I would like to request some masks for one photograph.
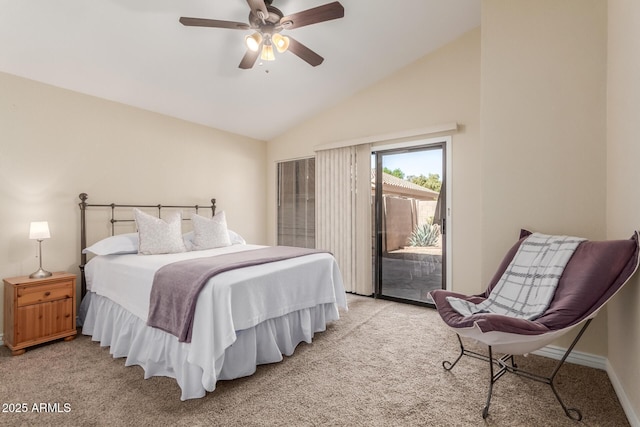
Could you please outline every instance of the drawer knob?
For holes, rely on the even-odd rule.
[[[44,294],[45,297],[47,297],[51,295],[51,292],[50,291],[46,291]]]

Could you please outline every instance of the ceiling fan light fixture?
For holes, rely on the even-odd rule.
[[[272,44],[270,43],[265,43],[262,48],[261,57],[262,60],[267,61],[274,61],[275,57]]]
[[[277,33],[272,36],[272,40],[275,45],[278,52],[281,53],[285,52],[289,48],[290,40],[289,38],[278,33]]]
[[[344,8],[340,1],[336,1],[287,15],[272,5],[274,0],[246,0],[250,9],[248,23],[214,19],[180,17],[179,21],[183,26],[221,28],[237,30],[252,31],[251,35],[245,34],[246,51],[238,66],[241,69],[252,69],[259,57],[263,61],[275,61],[275,49],[280,53],[288,51],[315,68],[322,63],[324,58],[295,39],[281,35],[284,30],[289,30],[316,24],[337,19],[344,17]]]
[[[246,36],[245,39],[245,43],[248,49],[254,52],[257,52],[262,42],[262,37],[260,33],[256,32],[254,34]]]

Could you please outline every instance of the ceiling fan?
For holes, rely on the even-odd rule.
[[[274,47],[280,54],[288,50],[314,67],[319,65],[323,62],[324,58],[290,36],[282,36],[282,31],[301,27],[344,17],[344,7],[337,1],[286,16],[278,9],[272,5],[273,0],[246,0],[251,10],[249,14],[248,23],[209,19],[182,17],[178,20],[184,25],[189,26],[210,27],[243,30],[255,30],[254,33],[245,37],[247,50],[238,67],[242,69],[249,69],[253,67],[258,57],[266,61],[275,60]]]

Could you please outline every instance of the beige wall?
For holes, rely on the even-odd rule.
[[[414,229],[417,224],[417,201],[413,199],[383,196],[383,228],[385,231],[383,236],[382,247],[383,253],[387,251],[392,251],[409,246],[408,242]]]
[[[547,233],[570,234],[595,239],[606,238],[606,77],[607,3],[600,0],[484,0],[482,4],[482,99],[481,110],[482,132],[482,194],[483,212],[481,228],[482,278],[489,279],[505,252],[513,243],[521,227]],[[578,345],[577,350],[607,356],[606,315],[601,312]],[[566,339],[559,344],[570,342]]]
[[[481,209],[480,186],[480,138],[479,117],[480,95],[480,29],[475,29],[432,54],[427,56],[332,108],[316,116],[268,143],[268,224],[270,243],[275,242],[275,165],[277,161],[313,155],[313,147],[320,144],[433,126],[456,121],[461,125],[461,130],[453,136],[453,160],[452,171],[455,190],[452,202],[453,272],[453,280],[460,292],[479,292],[484,286],[479,279],[479,247]]]
[[[266,243],[264,211],[266,202],[264,187],[266,143],[226,133],[198,125],[0,73],[0,240],[0,278],[29,274],[37,269],[36,244],[28,239],[29,221],[48,220],[52,237],[43,242],[43,267],[51,271],[64,270],[77,273],[79,261],[79,193],[87,192],[93,203],[206,203],[213,197],[217,198],[218,208],[226,211],[229,225],[251,242]],[[2,322],[2,306],[0,300],[0,322]]]
[[[640,51],[640,2],[633,0],[608,0],[608,37],[607,162],[607,238],[627,238],[631,230],[640,228],[640,198],[638,197],[640,146],[639,140],[640,130]],[[638,362],[640,355],[640,282],[637,273],[634,278],[608,306],[609,321],[608,328],[609,351],[608,360],[635,413],[635,423],[640,425],[640,370]]]

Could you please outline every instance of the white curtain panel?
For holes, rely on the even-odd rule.
[[[316,151],[316,248],[330,250],[336,259],[341,271],[346,291],[363,295],[371,295],[373,291],[372,272],[371,179],[371,159],[370,144],[359,145]]]

